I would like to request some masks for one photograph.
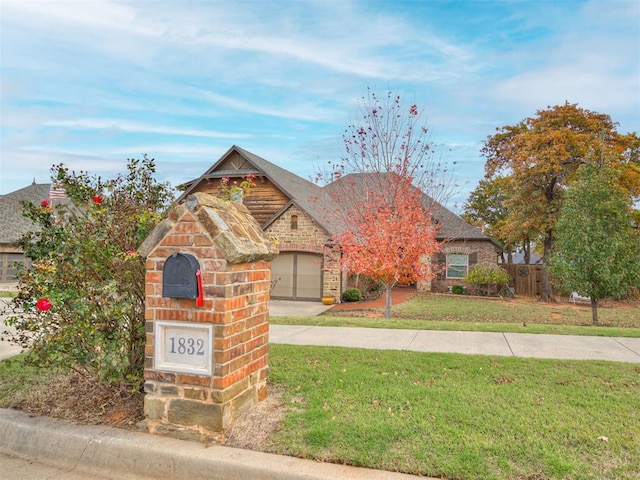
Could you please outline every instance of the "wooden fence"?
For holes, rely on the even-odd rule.
[[[503,263],[499,265],[510,274],[511,280],[510,284],[515,290],[515,295],[530,296],[537,296],[541,295],[542,289],[541,284],[542,286],[543,265],[507,264]]]

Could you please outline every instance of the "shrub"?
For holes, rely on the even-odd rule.
[[[46,198],[38,204],[24,203],[24,213],[37,227],[18,242],[33,265],[19,274],[19,292],[12,305],[19,314],[7,319],[18,331],[14,339],[28,345],[31,351],[29,358],[32,363],[42,366],[54,365],[74,370],[87,377],[103,382],[120,382],[135,386],[141,384],[144,359],[145,333],[144,303],[145,299],[145,263],[136,250],[161,218],[161,211],[167,207],[172,197],[169,184],[156,183],[151,176],[155,171],[154,162],[145,157],[141,160],[129,160],[128,173],[106,181],[83,172],[71,172],[63,165],[53,166],[53,181],[63,185],[70,202],[53,206]]]
[[[384,288],[381,283],[371,278],[361,274],[351,274],[347,283],[350,288],[354,288],[360,290],[363,300],[370,300],[379,298]]]
[[[457,294],[463,294],[464,292],[464,287],[460,285],[454,285],[452,288],[452,293]]]
[[[463,281],[477,285],[496,285],[500,286],[509,284],[510,276],[506,271],[497,265],[489,264],[478,264],[472,268],[470,272],[463,278]]]
[[[359,289],[352,288],[344,291],[342,295],[342,300],[346,302],[354,302],[359,301],[362,299],[362,295]]]

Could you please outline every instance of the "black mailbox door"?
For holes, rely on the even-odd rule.
[[[166,259],[163,269],[163,297],[196,299],[199,295],[197,276],[199,274],[200,266],[198,261],[192,254],[175,253]]]

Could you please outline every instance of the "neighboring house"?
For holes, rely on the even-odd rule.
[[[16,281],[17,269],[17,264],[26,264],[27,260],[17,244],[18,240],[26,233],[34,229],[34,224],[22,215],[22,202],[28,201],[38,204],[49,199],[50,184],[36,184],[34,181],[33,185],[0,196],[0,283],[8,283]]]
[[[199,177],[180,186],[184,191],[177,201],[183,201],[189,194],[197,192],[216,194],[221,178],[228,178],[239,183],[249,174],[255,176],[256,185],[243,200],[244,204],[261,225],[267,235],[277,240],[280,253],[272,262],[272,299],[318,300],[326,294],[338,298],[347,286],[347,279],[340,267],[339,254],[333,247],[332,237],[338,233],[339,227],[329,213],[337,206],[330,194],[337,182],[321,187],[237,146],[233,146],[211,167]],[[425,196],[432,208],[434,219],[439,225],[438,240],[442,242],[442,252],[433,259],[434,266],[440,272],[432,282],[420,286],[424,290],[442,291],[459,282],[473,264],[480,262],[496,263],[499,249],[490,239],[449,210]]]
[[[543,258],[541,254],[535,253],[531,253],[530,258],[528,264],[531,265],[543,265]],[[510,263],[517,264],[527,264],[525,261],[525,257],[523,252],[516,252],[512,254],[512,262]]]

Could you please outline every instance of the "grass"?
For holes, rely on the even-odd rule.
[[[437,477],[471,479],[635,479],[640,469],[640,416],[640,366],[619,363],[540,360],[389,351],[271,345],[271,380],[285,391],[289,409],[281,429],[272,439],[272,451],[306,458]]]
[[[14,406],[19,405],[33,396],[38,396],[51,382],[56,380],[60,373],[52,369],[38,368],[25,364],[24,360],[27,354],[19,354],[7,359],[0,361],[0,408],[10,408]]]
[[[637,479],[640,471],[640,365],[599,361],[570,361],[481,356],[280,345],[270,345],[270,382],[281,392],[288,411],[278,431],[271,435],[267,451],[305,458],[449,479],[472,480]],[[271,317],[272,323],[487,331],[640,336],[640,310],[629,306],[606,306],[600,311],[603,327],[590,327],[590,308],[511,300],[503,301],[430,295],[417,296],[394,309],[394,319],[386,320],[362,311],[363,317]],[[29,404],[33,398],[46,397],[61,374],[51,370],[26,367],[19,356],[0,362],[0,408]],[[70,384],[58,381],[64,392]],[[63,407],[72,410],[81,406]]]
[[[640,365],[599,361],[568,361],[336,348],[270,345],[270,382],[282,395],[288,411],[278,430],[270,438],[266,451],[311,459],[450,479],[473,480],[636,479],[640,468],[640,415]],[[69,396],[69,383],[59,381],[64,373],[25,366],[21,355],[0,362],[0,407],[5,408],[23,404],[42,404],[41,414],[52,414],[55,397],[49,397],[52,384],[60,383]],[[101,422],[87,412],[85,420]],[[72,405],[64,408],[81,409],[83,405]],[[103,405],[106,399],[88,403]]]
[[[394,307],[392,319],[386,320],[378,313],[374,318],[370,313],[339,310],[314,317],[272,316],[269,321],[275,324],[359,327],[493,332],[579,335],[640,337],[640,310],[637,306],[620,304],[611,302],[599,309],[600,326],[591,326],[591,310],[589,306],[575,306],[571,304],[550,304],[527,299],[517,299],[497,300],[458,296],[416,295],[403,304]]]

